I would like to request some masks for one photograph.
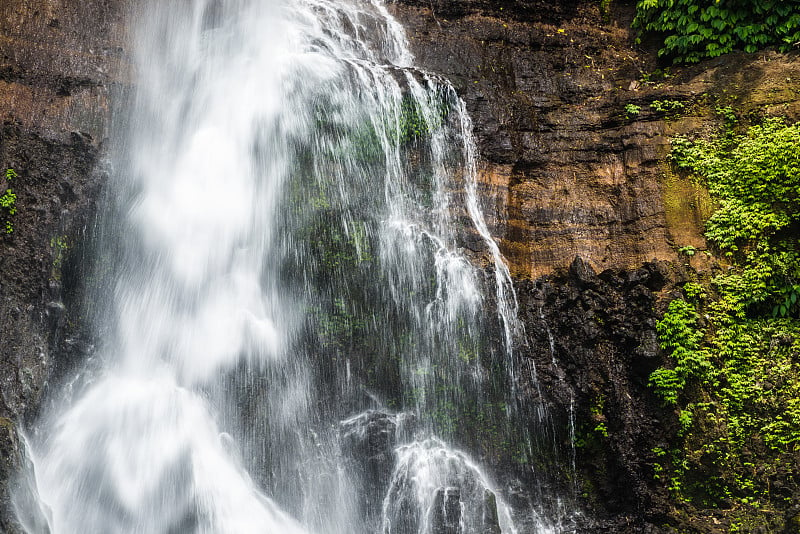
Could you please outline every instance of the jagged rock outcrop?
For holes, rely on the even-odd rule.
[[[528,343],[523,356],[535,360],[541,390],[559,429],[573,426],[574,435],[561,434],[562,449],[574,448],[581,506],[592,509],[583,528],[590,532],[643,532],[665,522],[670,505],[667,493],[653,477],[651,449],[672,430],[666,419],[668,415],[648,385],[649,374],[663,362],[654,328],[662,303],[669,297],[668,289],[686,276],[667,262],[648,263],[635,270],[610,269],[597,274],[583,258],[576,257],[570,267],[534,281],[519,282],[520,312],[528,329]],[[530,383],[529,392],[538,390]]]

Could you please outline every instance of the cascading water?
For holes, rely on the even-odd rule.
[[[137,89],[115,153],[111,204],[98,249],[100,271],[111,272],[112,287],[98,287],[98,352],[28,438],[28,489],[15,497],[19,518],[29,532],[146,533],[474,533],[517,532],[516,517],[527,513],[526,532],[553,532],[532,510],[512,510],[474,458],[516,454],[507,439],[514,386],[512,347],[518,328],[510,278],[483,220],[475,192],[475,154],[463,105],[446,82],[415,69],[401,29],[377,0],[196,0],[184,2],[149,2],[138,16]]]

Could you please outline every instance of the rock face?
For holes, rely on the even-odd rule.
[[[514,273],[529,344],[520,356],[536,363],[541,387],[526,384],[523,402],[548,404],[556,427],[567,429],[573,420],[575,436],[558,435],[564,458],[575,457],[578,501],[590,519],[580,528],[587,532],[658,532],[673,505],[662,485],[653,480],[651,448],[673,430],[673,414],[665,413],[646,385],[649,373],[664,362],[655,337],[654,323],[675,285],[685,276],[675,248],[688,245],[704,249],[700,223],[711,207],[707,195],[691,182],[672,175],[664,164],[670,135],[717,128],[714,108],[734,103],[740,111],[776,112],[800,119],[800,59],[768,53],[728,56],[664,76],[651,51],[635,48],[630,30],[634,1],[567,1],[399,0],[389,6],[405,25],[420,66],[448,77],[468,105],[481,155],[481,186],[492,229]],[[18,426],[36,416],[44,391],[70,367],[71,360],[90,351],[81,285],[104,173],[110,112],[116,100],[125,93],[128,68],[125,52],[127,0],[2,0],[0,10],[0,173],[11,167],[19,175],[9,185],[18,196],[12,234],[0,234],[0,532],[18,532],[9,508],[8,481],[20,462]],[[373,417],[361,451],[371,459],[369,469],[384,470],[391,463],[388,419]],[[447,492],[442,493],[441,532],[452,532],[458,521]],[[497,514],[494,496],[487,496],[486,522],[496,533]],[[660,111],[655,101],[680,102],[681,113]],[[692,258],[692,267],[704,268],[704,254]],[[797,525],[800,517],[793,508],[787,525]],[[715,532],[710,521],[698,531]]]
[[[439,488],[436,492],[433,505],[432,530],[432,534],[461,534],[460,523],[461,516],[460,501],[460,494],[458,488]]]
[[[4,459],[0,471],[0,531],[16,532],[9,506],[6,482],[19,462],[19,439],[18,424],[36,414],[44,389],[68,366],[71,355],[85,351],[80,303],[82,255],[96,210],[97,199],[105,176],[101,163],[108,127],[110,106],[123,78],[122,36],[124,31],[121,2],[111,0],[91,2],[3,0],[0,11],[0,170],[13,169],[18,175],[1,189],[11,188],[17,196],[17,213],[9,218],[14,232],[0,235],[0,417],[0,447]]]
[[[655,323],[688,267],[700,270],[719,267],[703,253],[681,258],[676,251],[685,246],[706,250],[702,224],[714,207],[704,188],[672,172],[666,160],[671,136],[709,134],[718,131],[723,121],[717,109],[733,105],[741,117],[775,114],[800,120],[800,62],[795,54],[733,54],[688,68],[660,69],[652,49],[636,47],[630,27],[636,2],[512,2],[396,0],[392,11],[404,22],[419,65],[450,78],[470,112],[482,161],[480,181],[491,229],[514,274],[528,339],[522,358],[535,362],[540,385],[529,384],[523,403],[543,402],[549,406],[554,428],[566,429],[574,422],[574,437],[560,431],[561,462],[574,457],[576,465],[574,492],[587,520],[579,529],[589,532],[661,532],[667,522],[691,532],[720,532],[716,518],[708,517],[682,525],[663,483],[656,480],[652,448],[663,446],[676,431],[676,414],[664,409],[647,384],[650,372],[666,362],[657,342]]]
[[[367,523],[373,525],[376,529],[380,528],[380,517],[373,517],[377,511],[381,510],[383,498],[395,465],[394,450],[397,443],[398,423],[398,416],[370,410],[340,424],[339,434],[342,451],[347,461],[348,468],[355,476],[362,489],[360,507],[367,518]],[[404,415],[400,415],[401,423]]]
[[[667,141],[659,122],[627,120],[624,115],[625,102],[643,102],[644,95],[627,88],[652,66],[629,47],[628,17],[604,24],[595,3],[515,3],[504,8],[480,2],[458,3],[459,9],[448,9],[441,1],[432,7],[397,8],[410,27],[411,43],[422,66],[444,74],[457,86],[473,118],[477,138],[485,163],[481,177],[485,193],[495,200],[494,230],[516,276],[534,277],[567,265],[577,253],[599,268],[637,266],[646,260],[675,258],[667,242],[667,227],[661,198],[659,160],[665,154]]]
[[[738,110],[766,106],[781,107],[781,113],[797,116],[798,61],[775,54],[729,56],[693,69],[676,70],[665,79],[663,70],[658,70],[653,53],[636,48],[630,28],[635,2],[608,2],[610,13],[600,11],[601,2],[513,2],[509,3],[399,0],[393,11],[405,24],[419,65],[449,77],[468,106],[483,161],[482,189],[494,208],[492,229],[515,276],[533,278],[566,266],[579,254],[596,269],[637,267],[649,260],[677,260],[675,248],[688,245],[703,248],[701,225],[710,203],[703,193],[667,174],[663,160],[669,149],[669,137],[677,133],[718,127],[713,107],[735,102]],[[669,113],[653,102],[668,100],[678,102],[682,113]]]
[[[662,361],[655,330],[660,298],[669,296],[661,291],[672,286],[684,276],[667,262],[649,263],[636,270],[608,269],[598,275],[584,259],[577,257],[568,268],[549,277],[519,283],[521,313],[529,333],[529,342],[524,356],[535,361],[539,381],[557,428],[573,428],[573,436],[562,435],[564,456],[569,458],[572,441],[582,507],[590,507],[589,522],[583,527],[594,532],[640,532],[664,522],[669,506],[668,494],[653,477],[651,451],[653,444],[663,441],[671,429],[669,417],[647,384],[649,375]]]

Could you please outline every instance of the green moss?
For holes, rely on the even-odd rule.
[[[66,235],[58,236],[51,238],[50,243],[51,251],[52,249],[53,258],[51,270],[51,279],[56,280],[60,280],[61,278],[62,267],[66,256],[66,254],[70,247],[68,239]]]
[[[706,187],[689,176],[675,171],[672,167],[665,166],[664,171],[663,194],[663,201],[666,221],[669,233],[674,242],[684,246],[684,251],[689,251],[691,246],[696,249],[701,248],[703,229],[705,220],[713,213],[713,202]]]

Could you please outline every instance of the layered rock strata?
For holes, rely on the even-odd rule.
[[[577,254],[599,271],[608,268],[638,268],[642,263],[655,260],[677,261],[676,248],[689,245],[703,249],[702,223],[712,207],[704,190],[670,173],[664,159],[670,149],[669,138],[678,133],[713,131],[720,123],[714,108],[734,104],[739,111],[799,116],[800,62],[794,57],[770,53],[730,55],[689,69],[659,68],[652,50],[636,45],[631,26],[634,2],[609,2],[605,13],[600,2],[466,2],[399,0],[393,10],[406,26],[418,64],[451,80],[468,106],[482,159],[481,185],[491,210],[492,229],[515,276],[532,279],[568,265]],[[658,104],[666,100],[679,108],[675,113]]]

